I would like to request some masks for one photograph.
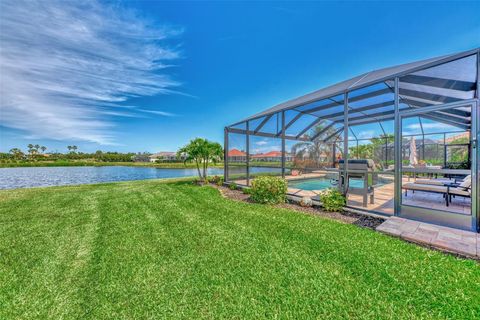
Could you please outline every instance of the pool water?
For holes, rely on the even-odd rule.
[[[333,185],[332,182],[336,183],[336,181],[331,179],[323,178],[313,178],[315,179],[310,179],[294,180],[288,181],[288,187],[305,190],[321,190],[329,188],[336,187],[336,185]],[[350,187],[359,188],[363,188],[363,180],[355,179],[350,179],[350,184],[349,182]]]

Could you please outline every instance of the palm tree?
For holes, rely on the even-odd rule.
[[[195,162],[199,178],[205,182],[207,182],[207,170],[210,162],[214,163],[214,164],[221,160],[223,155],[223,150],[222,146],[218,143],[209,141],[205,139],[199,138],[190,141],[190,143],[179,149],[177,153],[177,158],[181,158],[184,157],[184,163],[192,161]],[[202,167],[202,170],[199,168]]]
[[[33,157],[36,152],[35,145],[32,144],[28,144],[28,150],[30,158],[34,158]]]
[[[79,148],[75,145],[72,146],[73,152],[77,152],[75,151]]]
[[[308,140],[306,141],[299,142],[292,146],[291,151],[292,155],[297,159],[302,159],[306,157],[315,162],[315,166],[318,167],[320,166],[321,160],[322,155],[329,154],[332,152],[332,143],[326,143],[323,139],[327,138],[334,134],[338,129],[333,126],[329,127],[327,123],[321,122],[316,125],[311,133],[308,133],[302,136]],[[313,141],[309,140],[314,137]]]
[[[42,150],[42,154],[45,153],[46,148],[47,149],[45,146],[41,146],[40,149]]]

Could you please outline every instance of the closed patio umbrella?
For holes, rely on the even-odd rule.
[[[411,166],[414,166],[418,164],[417,153],[416,142],[414,137],[411,137],[410,144],[410,152],[409,161]]]

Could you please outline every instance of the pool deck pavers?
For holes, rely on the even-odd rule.
[[[480,234],[478,233],[441,226],[426,223],[402,218],[393,216],[388,219],[375,229],[378,231],[393,236],[399,237],[405,240],[433,247],[442,250],[478,259],[480,259]]]

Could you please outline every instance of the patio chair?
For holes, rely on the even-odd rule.
[[[466,179],[457,186],[443,185],[422,184],[418,183],[407,183],[401,186],[405,191],[405,196],[408,196],[408,190],[413,192],[418,191],[442,194],[445,199],[446,206],[448,207],[452,200],[452,197],[459,196],[467,198],[471,198],[471,179]]]
[[[395,167],[392,163],[390,166],[389,164],[387,168],[383,168],[385,169],[382,171],[389,172],[393,172],[395,169]]]

